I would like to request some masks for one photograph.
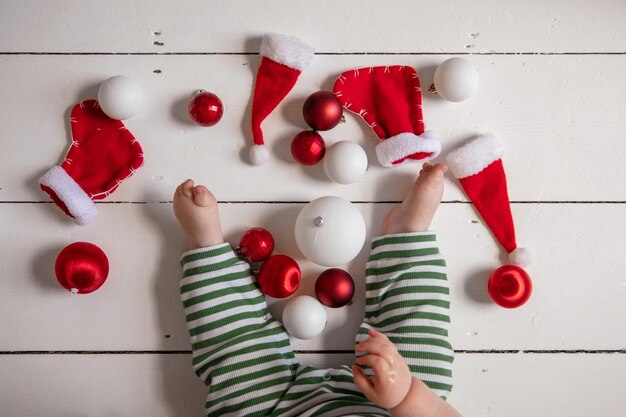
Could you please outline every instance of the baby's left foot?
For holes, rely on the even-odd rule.
[[[173,204],[174,212],[180,224],[185,231],[189,242],[190,249],[200,248],[218,244],[224,242],[222,234],[218,210],[217,201],[212,193],[205,187],[201,185],[195,186],[193,180],[189,179],[177,187],[174,196],[174,200]]]
[[[404,201],[390,212],[383,221],[383,234],[416,232],[427,231],[434,215],[441,201],[443,193],[443,177],[448,168],[446,164],[439,163],[435,165],[429,163],[425,163],[415,182]]]

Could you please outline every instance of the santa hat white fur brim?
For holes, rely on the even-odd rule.
[[[302,71],[310,65],[313,59],[315,52],[314,48],[295,37],[273,33],[266,33],[262,41],[260,48],[260,55],[296,70]]]
[[[410,155],[421,152],[432,153],[429,157],[423,159],[426,160],[432,159],[438,156],[441,150],[441,146],[439,141],[435,134],[431,131],[424,131],[420,136],[408,132],[399,134],[386,139],[377,144],[375,149],[379,163],[384,167],[389,167],[396,166],[392,163]]]
[[[97,209],[94,203],[91,199],[72,177],[60,166],[53,166],[49,171],[40,178],[39,183],[51,189],[56,195],[65,205],[78,225],[85,225],[94,219],[97,213]]]
[[[476,137],[464,145],[453,151],[448,154],[446,161],[453,175],[459,179],[474,175],[482,171],[495,161],[501,158],[502,152],[502,148],[500,144],[492,133],[488,133]]]

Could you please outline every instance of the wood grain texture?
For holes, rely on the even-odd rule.
[[[179,417],[202,417],[206,392],[202,383],[196,379],[191,368],[191,355],[30,355],[0,356],[0,372],[6,376],[0,379],[0,401],[3,405],[3,414],[15,416],[45,415],[51,417],[82,416],[85,412],[94,417],[136,415]],[[622,388],[626,382],[626,362],[621,355],[522,355],[460,354],[455,357],[455,385],[449,401],[466,416],[501,416],[514,417],[566,415],[577,416],[602,415],[620,416],[625,405]],[[297,355],[300,363],[317,365],[320,361],[319,355]],[[352,359],[350,355],[328,355],[333,365],[350,363]]]
[[[354,201],[400,201],[420,164],[415,163],[393,169],[381,168],[375,158],[376,137],[363,121],[347,113],[347,122],[323,134],[329,144],[339,140],[354,140],[365,148],[371,167],[361,182],[346,186],[330,183],[321,166],[303,167],[294,162],[289,151],[292,137],[306,127],[301,112],[303,102],[312,91],[331,88],[337,74],[346,69],[372,65],[407,64],[420,70],[424,87],[431,84],[434,68],[447,56],[322,56],[315,59],[311,68],[303,73],[294,90],[263,124],[267,143],[271,150],[271,161],[262,166],[249,165],[247,154],[252,142],[250,132],[250,104],[253,79],[259,61],[257,56],[0,56],[0,88],[8,105],[0,116],[6,140],[0,141],[0,155],[5,156],[0,168],[0,201],[45,201],[48,197],[38,189],[37,179],[54,164],[61,163],[70,142],[67,119],[72,105],[81,100],[96,97],[99,83],[113,74],[124,73],[142,82],[148,98],[143,112],[125,123],[141,143],[147,159],[143,167],[106,201],[167,201],[177,184],[190,177],[207,182],[221,201],[308,201],[322,195],[337,194]],[[461,104],[447,103],[425,92],[424,112],[427,128],[438,132],[443,148],[441,160],[452,149],[475,134],[491,130],[501,139],[505,152],[503,158],[509,179],[510,199],[517,201],[626,201],[626,165],[614,156],[626,154],[622,132],[626,131],[622,101],[626,94],[626,84],[620,81],[626,70],[626,56],[497,56],[479,56],[471,58],[481,70],[481,86],[475,97]],[[226,107],[224,117],[216,127],[204,128],[192,124],[186,112],[190,95],[201,87],[218,93]],[[448,180],[444,200],[467,200],[456,183]]]
[[[218,197],[227,239],[234,243],[249,226],[265,226],[275,235],[278,251],[297,257],[305,273],[300,293],[312,294],[315,277],[324,269],[304,260],[294,244],[293,225],[303,203],[323,195],[338,195],[356,202],[368,225],[368,239],[381,232],[378,226],[393,202],[402,199],[421,164],[383,170],[374,159],[375,136],[364,123],[349,113],[344,124],[323,135],[328,143],[350,139],[364,146],[371,163],[364,180],[346,187],[330,183],[320,166],[305,168],[293,163],[289,150],[291,138],[306,126],[300,112],[305,98],[314,91],[331,88],[338,73],[357,67],[401,64],[415,67],[426,90],[438,63],[460,53],[477,65],[481,78],[478,92],[468,101],[454,105],[424,93],[425,126],[439,133],[443,155],[474,134],[491,130],[501,139],[519,242],[533,250],[534,295],[526,306],[509,312],[489,302],[485,290],[487,275],[506,259],[454,180],[447,178],[444,200],[433,225],[448,261],[453,305],[451,337],[457,353],[452,401],[466,417],[621,416],[626,406],[622,390],[626,383],[626,256],[626,182],[624,109],[626,61],[626,3],[621,0],[483,1],[289,1],[183,0],[175,2],[46,0],[0,1],[0,335],[0,400],[2,415],[97,416],[143,415],[185,417],[201,415],[206,392],[190,367],[189,341],[178,297],[179,255],[186,245],[170,211],[173,188],[189,176],[209,186]],[[96,96],[100,82],[118,73],[130,76],[142,83],[148,98],[144,111],[126,123],[145,149],[146,165],[107,200],[93,224],[82,228],[72,225],[38,188],[37,180],[48,168],[61,161],[69,143],[69,110],[75,102]],[[272,158],[265,167],[248,165],[251,97],[261,37],[266,30],[294,35],[312,44],[318,53],[291,93],[263,125]],[[329,312],[329,326],[320,338],[292,343],[301,361],[323,367],[352,362],[352,337],[363,315],[363,270],[368,247],[347,268],[358,282],[354,305]],[[54,258],[64,246],[79,239],[100,245],[111,259],[111,277],[100,290],[88,296],[71,297],[58,286],[53,275]],[[192,125],[186,113],[187,100],[200,87],[217,93],[225,104],[224,119],[209,130]],[[279,318],[284,301],[270,300],[272,312]]]
[[[626,5],[621,0],[605,0],[592,7],[585,0],[520,3],[512,1],[486,0],[476,3],[454,0],[436,1],[398,1],[391,5],[382,1],[291,1],[287,8],[284,1],[274,0],[252,3],[224,0],[215,1],[189,0],[166,3],[113,1],[89,2],[74,0],[55,1],[53,7],[40,0],[14,2],[3,0],[1,6],[4,18],[0,27],[0,51],[71,52],[251,52],[256,53],[263,33],[270,31],[298,36],[313,44],[318,51],[335,53],[368,52],[456,52],[460,53],[497,52],[515,53],[524,52],[624,52],[622,20],[626,12]]]

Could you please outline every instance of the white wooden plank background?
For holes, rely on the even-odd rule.
[[[319,267],[304,260],[294,244],[293,224],[302,204],[320,195],[335,194],[355,201],[367,220],[369,238],[376,235],[383,215],[402,197],[419,164],[386,171],[373,161],[375,138],[362,122],[348,114],[346,123],[323,135],[330,143],[348,138],[362,144],[370,157],[370,170],[360,183],[341,187],[326,180],[320,167],[304,168],[290,161],[289,139],[305,126],[300,113],[304,99],[313,91],[330,88],[338,72],[361,66],[401,64],[415,66],[425,87],[430,85],[436,65],[453,54],[464,54],[479,67],[482,82],[475,97],[456,105],[425,94],[426,127],[438,131],[445,153],[477,132],[494,131],[504,143],[506,167],[519,241],[536,252],[532,272],[536,293],[527,305],[511,312],[488,303],[484,289],[486,274],[504,260],[498,247],[453,180],[446,181],[445,203],[434,220],[441,246],[448,257],[453,305],[452,340],[456,349],[455,388],[450,400],[466,416],[622,415],[626,404],[623,389],[626,382],[626,251],[625,122],[626,62],[626,2],[613,0],[591,3],[583,1],[395,1],[261,1],[95,2],[34,0],[18,2],[0,0],[0,231],[0,400],[3,415],[201,415],[205,392],[189,367],[189,344],[177,296],[178,256],[185,245],[171,213],[171,195],[177,183],[191,176],[209,185],[220,199],[226,237],[234,243],[248,226],[265,226],[275,234],[279,251],[297,257],[305,273],[301,293],[310,293]],[[68,145],[67,115],[74,102],[95,96],[100,81],[116,74],[127,74],[142,83],[150,99],[143,112],[126,123],[146,150],[146,165],[102,205],[95,223],[82,228],[72,225],[38,190],[37,177],[62,158]],[[250,167],[244,159],[250,140],[250,103],[260,38],[266,30],[301,36],[319,52],[290,95],[263,125],[274,160],[262,167]],[[317,340],[293,342],[301,361],[325,367],[351,361],[351,336],[362,316],[364,250],[347,268],[358,281],[354,305],[330,312],[329,328]],[[54,282],[53,263],[60,248],[79,239],[101,245],[111,260],[110,280],[97,292],[87,297],[70,297]],[[190,94],[199,87],[217,92],[227,108],[223,120],[213,129],[196,128],[186,117],[185,108]],[[282,303],[270,301],[277,317]]]
[[[22,416],[44,415],[51,417],[83,416],[98,417],[121,416],[186,417],[203,415],[205,387],[190,370],[191,354],[45,355],[28,355],[7,355],[0,357],[0,366],[6,376],[0,380],[0,400],[3,405],[3,415]],[[554,355],[550,354],[523,355],[517,354],[457,354],[455,361],[455,379],[469,383],[457,383],[452,394],[455,404],[467,416],[495,416],[518,417],[557,415],[562,416],[620,416],[619,410],[623,407],[623,388],[626,383],[626,362],[620,354],[589,355],[585,354]],[[325,363],[334,365],[350,362],[351,355],[329,355]],[[298,355],[300,360],[319,366],[320,360],[313,355]],[[615,410],[616,414],[605,414],[603,410]]]

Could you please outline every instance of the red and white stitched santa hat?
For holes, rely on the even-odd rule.
[[[143,163],[143,155],[142,148],[131,133],[122,122],[111,118],[104,113],[96,100],[87,100],[75,105],[70,115],[72,138],[72,143],[61,166],[54,166],[38,180],[42,190],[49,194],[55,204],[59,207],[79,225],[86,225],[97,215],[97,210],[93,200],[103,199],[112,193],[124,180],[132,175]]]
[[[502,147],[493,134],[487,134],[476,137],[447,155],[447,163],[452,173],[459,181],[463,189],[498,241],[508,253],[511,263],[523,267],[527,266],[530,262],[529,252],[525,249],[517,246],[514,226],[508,193],[506,177],[501,158]]]
[[[428,160],[434,158],[440,153],[441,145],[433,133],[425,130],[422,111],[422,96],[418,74],[411,66],[382,66],[378,67],[362,68],[344,72],[339,76],[332,89],[344,107],[362,117],[374,131],[380,140],[375,149],[379,163],[385,167],[391,167],[409,160]]]
[[[294,37],[272,33],[266,33],[262,41],[260,51],[262,58],[256,78],[252,108],[252,129],[254,144],[250,150],[250,161],[256,165],[265,163],[269,158],[269,152],[265,146],[261,124],[264,120],[284,98],[294,86],[301,72],[309,66],[314,56],[315,51],[311,46]]]

